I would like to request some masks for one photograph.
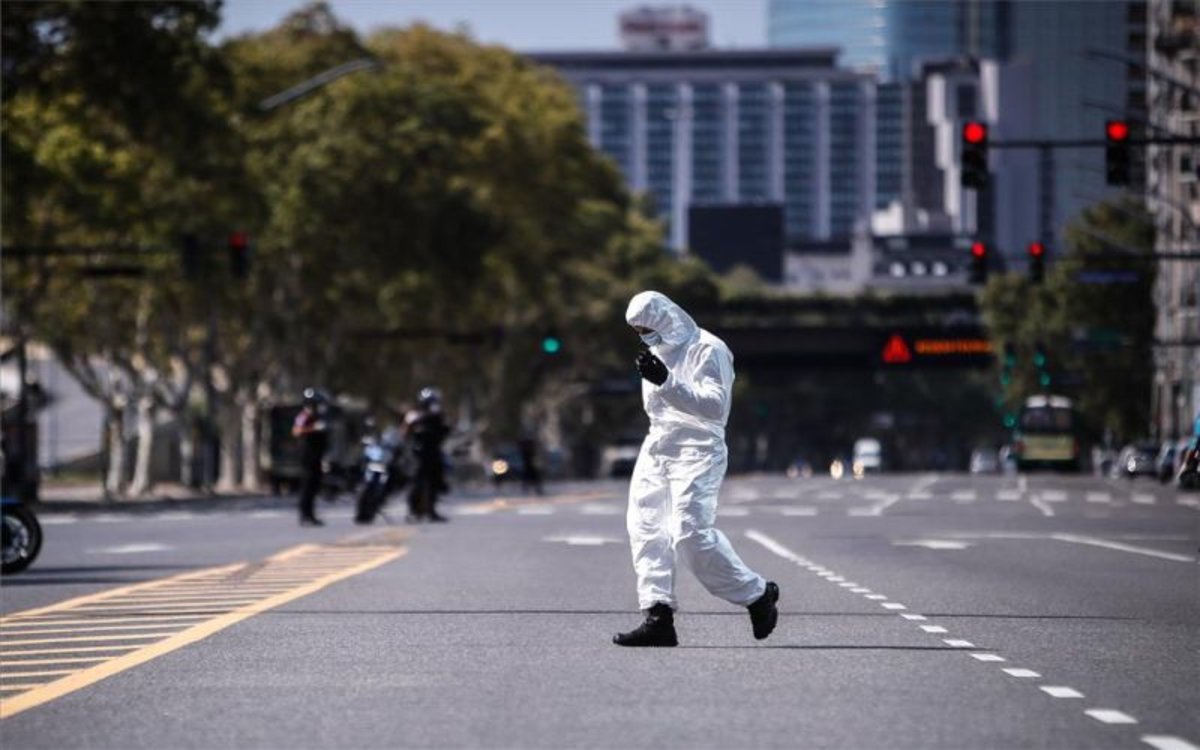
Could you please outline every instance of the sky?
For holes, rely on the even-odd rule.
[[[643,5],[688,5],[709,14],[710,41],[717,47],[764,47],[766,38],[765,0],[694,0],[657,3],[644,0],[328,0],[335,15],[361,32],[368,32],[379,26],[401,26],[420,21],[449,32],[464,24],[479,42],[500,44],[520,51],[581,49],[598,50],[618,48],[617,17],[621,11]],[[288,13],[305,4],[305,0],[226,0],[223,7],[223,23],[217,34],[222,37],[271,28]]]

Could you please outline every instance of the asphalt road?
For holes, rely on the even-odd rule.
[[[46,514],[47,546],[33,569],[3,581],[0,609],[0,686],[18,688],[2,694],[0,736],[8,748],[421,747],[1187,748],[1200,746],[1200,499],[1151,483],[1037,475],[1027,478],[928,474],[870,477],[865,480],[733,478],[724,487],[719,523],[747,563],[781,585],[781,624],[769,641],[753,641],[746,612],[709,597],[687,573],[681,576],[680,648],[643,650],[613,647],[610,635],[639,621],[624,529],[624,484],[598,483],[555,487],[544,498],[456,499],[446,503],[454,521],[443,526],[356,528],[345,505],[323,506],[328,527],[299,529],[290,507],[215,508],[142,514]]]

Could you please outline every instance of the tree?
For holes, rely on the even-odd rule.
[[[1066,253],[1050,270],[1043,285],[1030,285],[1022,276],[993,276],[980,299],[985,319],[1000,352],[1007,344],[1015,347],[1018,364],[1004,394],[1008,410],[1015,410],[1026,396],[1041,392],[1052,392],[1073,397],[1090,438],[1110,434],[1123,441],[1143,436],[1149,422],[1154,315],[1153,292],[1155,269],[1151,256],[1155,231],[1149,214],[1136,202],[1125,200],[1096,204],[1066,228]],[[1040,368],[1034,360],[1039,346],[1046,353],[1046,362]]]

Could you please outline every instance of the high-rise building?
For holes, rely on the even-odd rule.
[[[881,0],[767,0],[767,36],[769,46],[778,48],[837,47],[841,50],[839,63],[850,68],[882,71],[887,69],[885,1]]]
[[[888,80],[906,80],[916,76],[923,61],[961,56],[997,58],[1007,55],[1009,0],[767,0],[767,38],[771,47],[837,46],[842,50],[840,64],[854,68],[865,67],[879,71]]]
[[[687,210],[694,205],[782,205],[787,240],[849,238],[858,222],[865,221],[875,206],[875,134],[876,86],[873,76],[837,67],[834,48],[795,50],[748,50],[675,52],[547,53],[530,55],[536,61],[555,68],[579,90],[591,141],[619,165],[634,190],[648,192],[670,229],[671,244],[680,251],[688,246]]]
[[[1156,338],[1161,344],[1155,355],[1153,427],[1158,438],[1172,439],[1188,435],[1200,410],[1200,292],[1200,262],[1193,258],[1160,263],[1155,294],[1157,315]],[[1149,119],[1151,133],[1195,138],[1200,132],[1200,42],[1200,0],[1150,0],[1147,20]],[[1200,246],[1200,146],[1151,146],[1147,155],[1147,203],[1156,219],[1156,250],[1163,253],[1196,255]]]

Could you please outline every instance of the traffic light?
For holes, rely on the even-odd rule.
[[[1043,388],[1048,388],[1051,383],[1051,378],[1047,364],[1048,363],[1046,349],[1045,345],[1040,341],[1035,342],[1034,351],[1033,362],[1037,370],[1038,380],[1039,385]]]
[[[194,234],[184,234],[181,238],[181,266],[185,278],[189,280],[195,280],[200,274],[201,259],[199,242]]]
[[[989,179],[988,168],[988,129],[986,124],[970,120],[961,127],[961,168],[960,179],[962,187],[975,190],[980,190],[986,187]]]
[[[548,355],[557,355],[561,350],[561,340],[556,336],[551,334],[543,337],[541,345],[542,351]]]
[[[971,285],[981,285],[986,284],[989,270],[988,265],[988,250],[986,246],[983,242],[975,241],[971,246],[970,252],[971,256],[968,274],[968,280]]]
[[[1029,281],[1034,284],[1039,284],[1043,281],[1044,275],[1045,247],[1043,243],[1035,241],[1029,244],[1028,248],[1029,260]]]
[[[232,275],[235,279],[243,280],[248,277],[250,266],[250,246],[248,234],[240,231],[230,232],[228,243],[230,258],[230,267]]]
[[[1106,151],[1106,183],[1111,186],[1128,186],[1131,181],[1129,133],[1128,124],[1122,120],[1107,120],[1105,129]]]
[[[1017,362],[1017,356],[1016,349],[1013,343],[1009,342],[1004,344],[1004,353],[1000,381],[1002,386],[1006,386],[1010,385],[1013,379],[1013,375]]]

